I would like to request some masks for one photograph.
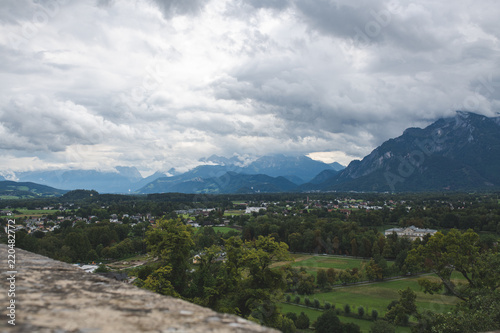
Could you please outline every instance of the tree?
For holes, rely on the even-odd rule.
[[[298,233],[293,233],[288,236],[288,242],[290,245],[290,251],[293,252],[299,252],[303,250],[302,235]]]
[[[275,261],[288,260],[288,246],[284,243],[274,241],[273,237],[259,236],[256,240],[243,242],[240,238],[232,237],[225,241],[226,260],[222,264],[217,277],[217,299],[213,308],[221,312],[235,313],[247,318],[252,318],[262,324],[270,327],[279,328],[284,325],[283,318],[276,304],[277,300],[282,298],[282,290],[286,287],[285,270],[271,269],[271,264]]]
[[[175,290],[170,280],[171,276],[172,268],[168,265],[161,267],[155,271],[150,275],[148,277],[144,283],[144,288],[145,288],[160,294],[178,297],[180,296]]]
[[[337,279],[337,275],[335,269],[331,268],[330,268],[326,271],[328,283],[330,284],[334,284]]]
[[[314,291],[314,277],[313,275],[308,273],[304,270],[305,271],[300,271],[298,275],[298,279],[299,279],[297,287],[297,292],[302,295],[309,295],[313,293]]]
[[[407,324],[407,321],[410,315],[417,315],[417,308],[415,303],[416,299],[416,294],[409,287],[404,290],[399,290],[400,298],[397,304],[391,307],[389,311],[385,315],[385,319],[391,323],[398,325],[402,325]]]
[[[465,232],[461,232],[453,228],[449,233],[445,235],[439,232],[433,235],[427,242],[410,251],[406,259],[407,266],[425,269],[434,273],[441,279],[441,285],[445,287],[450,293],[462,300],[466,301],[477,292],[483,289],[493,292],[500,287],[500,253],[491,251],[480,252],[479,236],[470,229]],[[424,291],[432,294],[440,290],[440,286],[432,282],[420,280],[420,284],[424,289]],[[454,271],[458,272],[464,277],[467,282],[466,286],[456,286],[451,280],[451,276]]]
[[[65,243],[71,250],[73,255],[71,259],[75,262],[83,262],[87,261],[88,254],[91,249],[91,245],[89,240],[87,236],[84,232],[70,232],[65,238]]]
[[[372,325],[370,329],[370,333],[395,333],[395,326],[391,324],[386,321],[382,320],[376,320]]]
[[[367,277],[370,281],[377,280],[381,280],[383,277],[383,270],[373,259],[369,259],[371,260],[365,268],[366,275]]]
[[[328,283],[328,278],[326,270],[322,269],[318,269],[317,274],[316,281],[319,287],[322,288]]]
[[[292,319],[294,323],[296,322],[298,317],[296,313],[292,312],[289,312],[284,315],[288,318]]]
[[[351,280],[351,276],[346,270],[342,270],[339,275],[339,279],[344,285],[350,282]]]
[[[303,312],[301,312],[297,319],[295,324],[298,329],[305,329],[309,328],[310,322],[310,320],[308,316]]]
[[[151,254],[159,259],[167,268],[159,273],[157,277],[168,278],[176,292],[182,294],[188,284],[188,273],[190,266],[190,252],[194,244],[192,237],[193,234],[192,227],[184,225],[180,219],[160,219],[157,223],[157,228],[146,231],[146,242]]]
[[[358,254],[358,246],[357,242],[355,238],[353,238],[350,243],[351,245],[351,252],[353,256],[357,256]]]
[[[361,306],[359,306],[358,309],[358,315],[361,319],[363,317],[365,313],[365,309]]]
[[[357,325],[353,323],[346,323],[342,324],[342,333],[360,333],[361,331],[360,326]]]
[[[313,301],[313,305],[314,307],[319,309],[320,307],[320,301],[318,299],[314,299]]]
[[[322,313],[318,318],[316,322],[315,327],[316,332],[320,333],[341,332],[343,328],[341,323],[339,319],[334,310],[328,310]]]
[[[296,332],[296,328],[295,324],[293,320],[285,316],[281,316],[278,321],[277,325],[275,325],[275,328],[278,328],[281,332],[286,333],[294,333]]]

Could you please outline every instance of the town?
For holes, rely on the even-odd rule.
[[[100,194],[94,191],[76,190],[59,197],[39,199],[2,200],[0,223],[6,233],[8,220],[15,220],[16,247],[77,265],[86,272],[99,274],[163,294],[183,298],[198,304],[251,319],[260,316],[259,323],[288,332],[305,332],[318,324],[333,307],[342,324],[355,332],[367,332],[376,326],[388,325],[398,332],[421,328],[425,320],[442,320],[426,311],[431,307],[437,314],[446,313],[450,322],[456,321],[452,310],[459,304],[457,299],[474,299],[474,294],[464,294],[461,285],[468,279],[473,281],[481,276],[499,276],[498,265],[488,264],[498,261],[500,226],[500,203],[498,194],[459,194],[287,193],[271,194],[197,195],[169,193],[144,196]],[[457,244],[469,250],[459,255],[485,261],[481,275],[469,276],[470,267],[455,267],[452,275],[439,271],[449,266],[424,260],[437,248],[440,253],[451,250],[447,244]],[[268,304],[277,316],[263,317],[259,306],[248,303],[248,296],[257,304]],[[397,305],[408,297],[419,302],[405,309]],[[496,284],[489,280],[478,282],[480,286],[496,289]],[[364,295],[362,300],[354,301],[357,292]],[[491,293],[492,302],[497,302],[495,294]],[[378,289],[369,289],[374,283]]]

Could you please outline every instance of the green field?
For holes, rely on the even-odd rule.
[[[57,210],[31,210],[23,208],[16,208],[11,210],[15,210],[20,212],[14,215],[15,218],[19,217],[30,216],[41,216],[51,214],[58,213],[61,211]]]
[[[212,229],[216,232],[220,232],[224,234],[225,234],[231,231],[235,231],[239,233],[240,233],[240,230],[234,228],[228,227],[213,227],[207,226],[202,228],[214,228]],[[195,228],[195,230],[201,229],[199,228]]]
[[[245,210],[227,210],[224,212],[224,216],[242,215],[245,214]]]
[[[366,260],[347,257],[337,256],[313,255],[295,254],[291,254],[295,261],[293,262],[285,262],[277,264],[276,266],[279,266],[290,263],[292,267],[299,268],[304,267],[307,273],[312,274],[316,277],[318,269],[324,269],[333,268],[339,270],[357,268],[361,269],[362,264],[369,262]],[[389,266],[393,264],[392,262],[388,262]]]
[[[427,309],[436,312],[445,312],[450,311],[457,302],[457,298],[451,296],[439,295],[430,295],[422,292],[417,282],[418,277],[399,280],[381,282],[365,285],[353,286],[337,288],[330,292],[311,295],[310,299],[316,298],[322,303],[326,301],[341,307],[348,304],[356,308],[361,305],[370,311],[374,309],[378,311],[380,316],[384,316],[388,304],[393,300],[399,299],[398,291],[410,287],[417,295],[416,305],[420,309]]]
[[[288,303],[278,303],[279,308],[280,308],[282,313],[285,314],[289,312],[293,312],[297,314],[297,315],[303,312],[309,317],[311,325],[323,312],[323,311]],[[339,319],[344,323],[354,323],[360,327],[362,332],[369,332],[371,326],[373,322],[370,320],[359,319],[354,317],[345,317],[340,314]],[[410,327],[397,327],[396,332],[401,333],[405,333],[410,332]]]
[[[224,233],[228,233],[230,231],[235,231],[239,233],[240,231],[237,229],[229,227],[213,227],[213,228],[217,233],[217,231],[226,234]]]
[[[366,260],[360,259],[351,258],[335,256],[325,256],[321,255],[309,256],[305,256],[301,255],[303,256],[298,257],[292,265],[294,267],[303,267],[311,269],[329,269],[327,268],[343,269],[360,268],[362,263],[367,261]]]
[[[352,313],[357,313],[357,308],[361,305],[365,310],[365,314],[370,315],[372,310],[377,310],[380,318],[384,316],[387,311],[388,304],[393,300],[399,300],[398,290],[402,290],[410,287],[417,295],[416,304],[419,311],[428,310],[439,313],[443,313],[451,311],[454,306],[458,301],[456,297],[443,295],[431,295],[423,293],[420,288],[417,281],[420,277],[412,277],[398,280],[378,282],[364,285],[358,285],[334,288],[333,291],[328,292],[316,293],[312,295],[298,295],[301,299],[299,304],[304,305],[304,300],[306,296],[312,301],[315,299],[319,300],[322,306],[326,300],[338,309],[343,309],[346,304],[350,305]],[[295,312],[299,315],[302,310],[313,320],[322,313],[318,310],[303,307],[293,304],[283,303],[282,312]],[[363,331],[368,331],[371,324],[367,321],[349,317],[340,317],[342,321],[354,319],[365,324],[365,326],[355,323],[361,326]],[[429,275],[425,277],[432,280],[439,280],[436,276]],[[410,329],[401,327],[397,332],[406,332]],[[457,283],[459,279],[453,281]],[[292,301],[295,296],[292,295]]]
[[[312,301],[317,298],[322,305],[326,300],[338,309],[342,309],[346,304],[350,305],[353,313],[357,313],[357,309],[360,305],[365,309],[365,313],[369,315],[372,310],[377,310],[380,318],[386,314],[388,304],[393,300],[399,300],[399,291],[410,287],[417,295],[416,303],[419,310],[428,310],[441,313],[450,311],[457,302],[457,298],[444,295],[431,295],[423,293],[417,282],[420,277],[408,277],[408,278],[357,285],[335,287],[332,291],[316,293],[307,297]],[[315,275],[319,269],[333,268],[338,270],[360,268],[368,260],[340,256],[293,254],[294,262],[281,262],[274,265],[279,266],[288,264],[296,268],[304,267],[307,272]],[[295,312],[299,315],[302,310],[309,315],[310,319],[314,320],[320,315],[322,311],[303,307],[293,304],[281,303],[282,312]],[[371,325],[371,321],[348,317],[340,317],[343,322],[352,321],[361,327],[363,332],[368,332]],[[454,283],[459,283],[463,277],[456,273],[452,275]],[[410,332],[408,327],[399,327],[397,332]],[[438,280],[437,276],[427,275],[426,278],[433,280]],[[300,299],[303,306],[306,295],[299,295]],[[388,262],[389,266],[394,263]],[[292,299],[296,296],[292,295]]]

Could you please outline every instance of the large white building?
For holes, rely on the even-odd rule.
[[[267,210],[267,208],[265,207],[247,207],[245,211],[245,214],[250,214],[254,212],[258,212],[257,213],[262,209],[263,210]]]
[[[431,234],[431,235],[435,234],[438,230],[430,229],[424,229],[418,228],[414,226],[409,226],[411,227],[397,228],[393,228],[385,230],[385,235],[386,237],[390,235],[394,232],[399,236],[397,237],[404,237],[408,238],[413,241],[414,240],[418,238],[422,240],[423,237],[427,234]]]

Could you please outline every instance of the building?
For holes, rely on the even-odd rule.
[[[385,233],[384,233],[386,237],[392,234],[392,233],[396,233],[399,237],[404,237],[408,238],[413,241],[414,240],[418,238],[421,239],[427,234],[434,235],[437,231],[438,230],[430,229],[424,229],[418,228],[414,226],[409,226],[411,227],[397,228],[393,228],[385,230]]]
[[[245,214],[251,214],[255,212],[257,213],[261,210],[267,210],[267,208],[265,207],[247,207],[245,211]]]

